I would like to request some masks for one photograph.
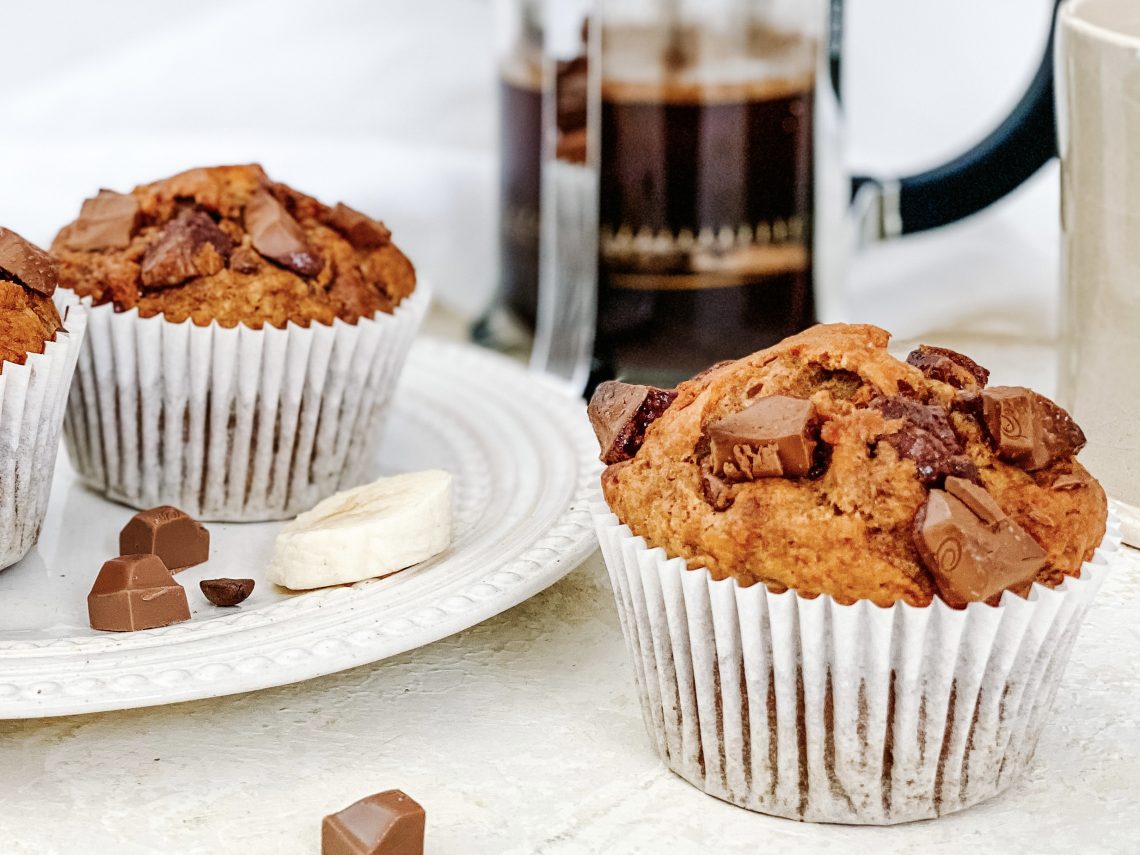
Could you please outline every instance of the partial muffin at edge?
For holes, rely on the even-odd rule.
[[[5,363],[24,364],[29,354],[42,354],[45,347],[63,328],[60,316],[51,296],[58,278],[57,267],[48,255],[10,230],[0,227],[0,373]],[[34,282],[24,280],[35,278]]]

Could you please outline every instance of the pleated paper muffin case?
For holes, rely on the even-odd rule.
[[[430,291],[423,282],[393,310],[351,324],[343,322],[256,328],[169,322],[162,317],[141,318],[136,310],[116,313],[111,305],[89,307],[88,341],[81,352],[65,424],[66,445],[81,480],[111,499],[141,509],[172,503],[197,518],[212,521],[259,521],[291,518],[341,489],[358,484],[367,472],[366,462],[378,447],[391,398],[414,337],[430,304]]]
[[[70,386],[87,325],[87,312],[72,295],[57,291],[56,301],[65,330],[57,334],[55,340],[45,343],[43,354],[29,354],[24,364],[4,363],[0,378],[0,570],[24,558],[37,542],[47,509]]]
[[[995,608],[979,602],[957,611],[938,600],[924,608],[900,603],[886,609],[865,601],[842,606],[826,595],[808,599],[790,591],[776,595],[761,584],[741,588],[734,580],[714,581],[706,569],[689,570],[685,561],[649,547],[602,504],[593,515],[633,665],[643,714],[654,748],[670,769],[706,793],[751,810],[803,821],[885,825],[932,818],[967,808],[1005,790],[1028,766],[1085,614],[1120,543],[1112,532],[1080,574],[1053,590],[1036,584],[1026,599],[1007,592]]]

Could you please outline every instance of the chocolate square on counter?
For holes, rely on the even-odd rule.
[[[339,812],[325,817],[322,824],[322,855],[422,855],[424,847],[425,815],[424,809],[402,791],[391,790],[367,797]]]
[[[815,413],[813,404],[805,399],[775,395],[760,398],[743,410],[712,423],[706,429],[710,444],[712,468],[715,474],[731,481],[744,481],[764,477],[803,477],[811,470],[815,443],[810,434]]]
[[[203,525],[179,509],[171,506],[162,506],[136,514],[123,529],[120,535],[120,552],[124,555],[148,553],[157,555],[172,573],[206,562],[209,557],[209,532]]]
[[[88,596],[89,625],[98,630],[124,632],[161,627],[189,620],[190,614],[184,589],[174,580],[170,572],[157,556],[148,554],[132,554],[113,559],[104,564]]]

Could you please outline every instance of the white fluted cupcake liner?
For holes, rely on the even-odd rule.
[[[43,354],[30,354],[23,365],[4,363],[0,378],[0,570],[20,560],[35,546],[46,513],[69,390],[87,324],[87,312],[71,295],[60,293],[56,301],[66,329],[45,345]]]
[[[1006,592],[997,608],[979,602],[957,611],[937,600],[923,609],[900,603],[885,609],[866,601],[842,606],[826,595],[808,600],[792,592],[770,593],[763,584],[743,588],[731,580],[714,581],[706,570],[688,570],[685,561],[648,547],[601,504],[593,515],[633,664],[645,722],[656,751],[673,771],[709,794],[754,811],[806,821],[885,825],[935,817],[974,805],[1008,788],[1030,761],[1085,614],[1108,569],[1108,555],[1120,542],[1110,536],[1077,578],[1052,590],[1035,584],[1027,599]]]
[[[356,485],[367,472],[363,465],[381,438],[385,413],[412,343],[431,299],[423,283],[393,311],[349,324],[248,328],[170,322],[161,317],[140,318],[136,310],[118,313],[109,305],[90,307],[87,342],[80,356],[65,425],[67,445],[74,467],[85,482],[111,499],[142,509],[170,503],[203,520],[254,521],[291,518],[341,489]]]

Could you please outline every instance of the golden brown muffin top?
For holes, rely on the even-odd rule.
[[[416,288],[413,265],[391,241],[389,231],[378,222],[342,204],[331,207],[268,178],[259,164],[192,169],[123,194],[105,190],[85,202],[79,219],[60,230],[51,248],[60,263],[60,284],[99,304],[112,303],[118,312],[138,307],[141,317],[165,316],[166,320],[207,325],[214,321],[225,327],[321,323],[328,324],[338,317],[351,324],[380,312],[389,313]]]
[[[60,317],[51,296],[55,289],[58,279],[57,265],[49,255],[10,230],[0,227],[0,374],[5,363],[24,364],[29,353],[42,353],[46,342],[54,340],[55,335],[63,329]]]
[[[591,408],[608,466],[603,475],[604,496],[617,517],[651,546],[686,559],[692,568],[707,567],[714,577],[809,595],[829,594],[845,604],[864,598],[885,606],[900,600],[926,606],[937,595],[955,607],[974,600],[997,601],[1003,588],[1024,594],[1033,580],[1053,586],[1079,571],[1104,536],[1108,506],[1103,489],[1074,458],[1085,439],[1065,412],[1029,389],[985,386],[989,373],[961,354],[923,347],[903,362],[887,353],[888,333],[873,326],[829,325],[816,327],[748,357],[717,366],[678,387],[675,396],[601,387]],[[947,574],[972,562],[992,576],[972,588]]]

